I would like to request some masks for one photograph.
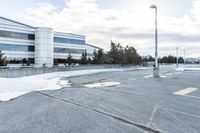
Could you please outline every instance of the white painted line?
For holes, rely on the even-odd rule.
[[[159,77],[163,78],[167,78],[167,76],[163,76],[165,75]]]
[[[135,81],[137,79],[133,78],[129,78],[129,80]]]
[[[172,73],[167,73],[166,75],[170,76],[174,75]]]
[[[144,76],[144,78],[150,78],[154,76],[152,75],[148,75]]]
[[[200,97],[197,96],[185,95],[186,97],[196,99],[200,99]]]
[[[102,87],[106,87],[118,85],[121,83],[119,82],[102,82],[98,83],[95,83],[83,85],[84,87],[91,88]]]
[[[176,95],[183,95],[183,96],[193,92],[197,90],[198,90],[198,88],[194,88],[190,87],[185,89],[172,93]]]

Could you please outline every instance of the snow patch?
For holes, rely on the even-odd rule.
[[[200,71],[200,68],[196,68],[190,67],[192,68],[184,67],[180,67],[175,70],[177,71]]]
[[[66,80],[62,80],[62,77],[66,77],[65,78],[73,76],[79,76],[88,74],[92,74],[101,72],[105,72],[124,71],[133,69],[137,69],[135,68],[127,69],[96,69],[84,70],[74,71],[58,72],[45,74],[30,76],[18,78],[0,78],[0,101],[6,101],[15,98],[19,96],[33,91],[50,90],[56,90],[60,89],[64,87],[70,87],[70,83]]]

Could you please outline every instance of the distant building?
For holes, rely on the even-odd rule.
[[[188,64],[199,64],[200,63],[200,59],[198,58],[186,58],[185,63]]]
[[[91,57],[94,51],[100,49],[100,48],[87,44],[86,43],[86,37],[82,35],[73,34],[69,33],[57,32],[55,31],[51,28],[47,27],[35,27],[18,22],[17,22],[13,20],[2,17],[0,17],[0,50],[2,50],[8,60],[21,60],[25,58],[31,62],[32,63],[39,67],[45,64],[47,66],[52,66],[53,64],[54,59],[66,59],[69,53],[70,55],[71,53],[72,58],[76,59],[80,59],[82,53],[86,52],[88,57]]]

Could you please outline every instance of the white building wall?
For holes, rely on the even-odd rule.
[[[50,67],[53,65],[53,59],[56,58],[64,59],[68,57],[68,53],[54,53],[54,47],[63,48],[86,50],[88,54],[88,57],[92,57],[92,54],[96,48],[97,47],[90,46],[86,44],[82,45],[76,44],[68,44],[58,43],[54,42],[54,37],[68,38],[71,39],[85,40],[87,38],[83,35],[80,35],[68,33],[58,32],[54,32],[52,28],[40,27],[36,28],[36,27],[29,26],[15,22],[11,20],[4,20],[4,19],[0,17],[0,30],[9,31],[14,32],[31,34],[35,34],[35,40],[29,40],[13,38],[5,37],[0,37],[0,43],[8,44],[21,45],[35,46],[35,52],[27,51],[7,51],[5,50],[3,51],[8,58],[11,59],[20,58],[18,59],[27,58],[35,58],[35,66],[40,67],[44,65],[42,64],[45,64]],[[75,59],[80,59],[82,54],[80,53],[72,53],[74,52],[70,53],[73,57]]]
[[[49,67],[52,67],[53,63],[53,41],[54,35],[53,30],[52,28],[40,27],[36,29],[35,36],[35,65],[36,67],[40,67],[44,65],[44,64]]]

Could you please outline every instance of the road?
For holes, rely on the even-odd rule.
[[[200,71],[175,71],[175,67],[169,66],[167,67],[161,67],[161,78],[156,79],[152,77],[152,69],[131,70],[116,72],[107,72],[67,78],[63,77],[62,81],[69,80],[72,86],[63,86],[63,88],[59,90],[51,90],[32,92],[6,102],[0,102],[0,133],[161,133],[200,133]]]

